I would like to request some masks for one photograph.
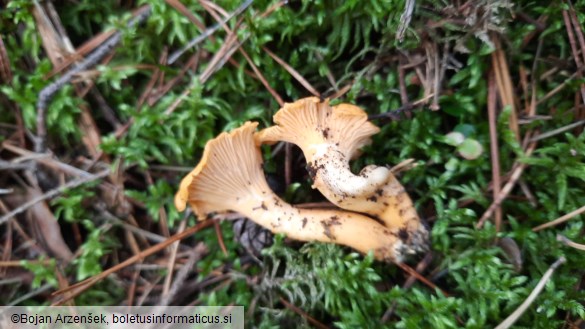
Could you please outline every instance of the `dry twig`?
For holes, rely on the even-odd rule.
[[[547,228],[558,225],[571,219],[576,216],[580,215],[580,214],[585,212],[585,206],[571,212],[552,221],[538,226],[532,229],[533,233],[541,230]]]
[[[496,327],[496,329],[506,329],[512,326],[518,319],[526,310],[532,303],[540,293],[556,269],[561,265],[566,262],[566,258],[562,257],[550,266],[529,296],[515,311]]]
[[[11,218],[23,212],[39,202],[46,200],[62,193],[67,189],[74,188],[89,182],[106,177],[110,174],[110,170],[108,169],[96,174],[91,176],[73,180],[69,182],[32,199],[18,207],[14,209],[8,213],[0,217],[0,225],[7,221]]]
[[[562,235],[558,234],[557,237],[557,241],[559,241],[566,245],[579,250],[585,251],[585,245],[574,242]]]
[[[280,296],[280,301],[288,308],[294,312],[298,314],[304,318],[310,323],[317,328],[322,329],[327,329],[330,327],[328,327],[322,323],[312,317],[304,311],[298,307],[292,304],[285,299],[281,297]]]
[[[492,191],[493,197],[495,200],[500,192],[501,184],[500,159],[499,158],[499,148],[497,134],[496,101],[496,89],[494,68],[489,72],[488,83],[488,97],[487,104],[490,139],[490,151],[492,167],[492,176],[493,186]],[[499,232],[501,228],[502,218],[502,210],[500,206],[495,211],[495,222],[496,232]]]
[[[121,32],[116,32],[99,47],[75,67],[63,75],[54,82],[42,89],[38,96],[37,105],[37,134],[35,138],[35,151],[41,153],[45,151],[45,141],[47,132],[45,123],[46,111],[50,101],[57,92],[64,86],[71,81],[74,75],[95,65],[109,53],[119,42],[122,36]],[[136,16],[129,21],[128,26],[133,26],[142,22],[150,15],[150,6],[145,6],[138,12]]]
[[[64,295],[65,293],[66,297],[53,303],[53,305],[60,305],[77,296],[88,289],[95,284],[105,278],[109,275],[116,272],[121,269],[145,258],[167,247],[175,242],[187,237],[213,224],[211,220],[206,220],[178,234],[175,234],[165,241],[147,249],[106,270],[99,274],[85,280],[77,283],[65,289],[60,290],[53,293],[54,296]]]

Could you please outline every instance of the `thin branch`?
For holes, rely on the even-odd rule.
[[[35,151],[41,153],[45,151],[45,142],[47,130],[45,121],[47,108],[54,95],[63,87],[70,82],[74,75],[95,65],[111,51],[120,41],[122,36],[122,32],[116,32],[109,38],[97,49],[93,52],[75,67],[67,72],[54,82],[42,89],[38,96],[37,105],[37,135],[35,138]],[[144,21],[150,16],[151,11],[149,6],[141,8],[138,14],[129,21],[128,26],[131,27]]]
[[[495,198],[490,206],[482,216],[476,225],[476,228],[481,228],[486,220],[491,217],[493,213],[501,204],[508,196],[521,176],[524,170],[528,165],[524,163],[516,163],[508,181],[501,190],[497,197]],[[531,143],[525,152],[525,156],[530,156],[536,147],[536,143]]]
[[[582,207],[569,213],[554,220],[550,222],[543,224],[532,229],[533,233],[541,230],[547,228],[558,225],[564,222],[569,220],[578,215],[585,212],[585,206],[582,206]]]
[[[322,323],[312,317],[307,313],[298,307],[292,304],[282,297],[280,297],[280,301],[288,308],[294,312],[298,314],[304,318],[310,323],[317,328],[322,329],[327,329],[330,327],[328,327]]]
[[[413,12],[416,4],[416,0],[407,0],[405,4],[405,8],[400,18],[400,23],[396,33],[396,39],[400,42],[402,42],[404,38],[404,35],[410,24],[412,17]]]
[[[570,124],[553,130],[545,133],[540,134],[530,139],[529,141],[532,142],[538,141],[547,138],[560,134],[582,125],[585,124],[585,120],[581,120]]]
[[[488,81],[488,97],[487,104],[489,126],[490,142],[490,149],[492,168],[493,194],[493,198],[496,199],[501,190],[501,174],[500,169],[499,148],[497,134],[496,101],[497,103],[495,76],[496,67],[493,67],[489,74]],[[496,232],[500,232],[502,220],[502,210],[500,206],[495,211],[495,220]]]
[[[434,94],[430,94],[416,101],[402,106],[394,110],[389,111],[384,113],[369,115],[368,118],[369,121],[381,119],[391,120],[395,121],[400,119],[400,115],[403,113],[407,113],[412,112],[418,108],[426,104],[427,101],[434,96]]]
[[[193,267],[208,251],[207,246],[202,242],[200,242],[192,249],[187,261],[178,271],[172,286],[169,291],[169,292],[163,295],[158,305],[163,306],[167,306],[177,294],[181,287],[184,283],[187,278],[188,274],[192,271]]]
[[[53,306],[61,305],[71,299],[74,298],[98,282],[115,272],[166,248],[175,242],[185,238],[213,224],[211,220],[207,220],[199,223],[195,226],[191,227],[180,233],[174,235],[165,241],[149,248],[136,255],[135,255],[116,265],[104,271],[99,274],[77,283],[66,288],[55,292],[51,295],[56,296],[65,295],[64,298],[53,303]]]
[[[557,241],[559,241],[566,245],[574,248],[580,250],[585,251],[585,245],[574,242],[562,235],[558,234],[557,237]]]
[[[261,48],[272,58],[294,77],[303,87],[313,95],[319,97],[321,95],[302,75],[283,60],[271,51],[266,47]]]
[[[513,313],[500,324],[495,329],[506,329],[512,326],[518,319],[526,310],[532,303],[540,293],[556,269],[561,265],[566,262],[566,258],[562,257],[550,266],[529,296]]]
[[[110,174],[110,170],[108,169],[97,174],[82,178],[71,181],[30,200],[17,208],[4,215],[0,219],[0,225],[7,221],[11,218],[25,211],[37,203],[53,197],[58,195],[62,193],[67,189],[74,188],[89,182],[106,177]]]
[[[247,0],[228,16],[219,22],[215,24],[211,27],[207,29],[201,34],[192,40],[185,46],[179,50],[173,53],[169,56],[168,65],[172,64],[185,52],[207,38],[220,28],[222,25],[226,24],[229,20],[243,12],[246,9],[252,4],[253,0]]]

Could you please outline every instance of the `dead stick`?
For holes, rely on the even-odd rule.
[[[28,201],[17,208],[0,217],[0,225],[7,221],[14,216],[23,212],[37,203],[53,197],[60,194],[68,189],[77,187],[84,184],[107,176],[110,174],[110,170],[108,169],[96,174],[91,176],[73,180],[67,183],[45,193]]]
[[[251,5],[252,0],[247,0],[228,16],[219,22],[215,24],[211,27],[207,29],[201,34],[192,40],[186,45],[182,48],[169,56],[168,64],[170,65],[174,63],[182,54],[199,43],[203,41],[211,35],[216,31],[223,25],[224,25],[232,18],[242,13],[245,9]]]
[[[37,134],[35,138],[35,151],[41,153],[45,151],[45,140],[47,132],[45,121],[46,113],[49,103],[55,94],[64,86],[71,81],[74,75],[95,65],[115,47],[120,41],[122,36],[121,32],[116,32],[109,38],[97,49],[93,52],[74,68],[70,70],[54,82],[42,89],[38,96],[37,105]],[[146,6],[141,9],[137,16],[133,18],[129,21],[128,26],[131,27],[144,21],[150,14],[150,6]]]
[[[55,296],[64,294],[68,294],[66,298],[53,304],[53,306],[62,304],[75,297],[109,275],[140,260],[153,254],[167,247],[175,242],[183,239],[213,224],[213,220],[207,220],[170,237],[165,241],[149,248],[106,270],[99,274],[61,290],[57,291],[51,295]]]
[[[517,319],[521,316],[536,298],[540,293],[556,269],[561,265],[566,262],[565,257],[561,257],[554,263],[553,263],[545,273],[534,289],[523,303],[507,318],[499,325],[495,329],[506,329],[512,326]]]
[[[559,241],[566,245],[579,250],[585,251],[585,245],[574,242],[562,235],[558,234],[557,237],[557,241]]]
[[[292,304],[285,299],[281,297],[280,296],[280,301],[288,308],[290,309],[304,318],[310,323],[317,328],[322,329],[327,329],[330,328],[320,322],[298,307]]]
[[[493,197],[495,200],[500,192],[501,184],[500,162],[499,155],[499,148],[497,136],[496,99],[496,92],[495,73],[496,67],[493,67],[489,74],[488,81],[488,118],[489,122],[490,144],[491,161],[492,163]],[[502,220],[502,211],[499,206],[495,211],[495,220],[496,232],[500,232]]]
[[[501,204],[507,197],[514,187],[527,165],[523,163],[521,163],[514,169],[507,183],[501,190],[498,196],[482,216],[476,225],[476,228],[481,228],[486,220],[491,217],[493,213]],[[536,144],[532,143],[526,150],[526,156],[530,156],[535,148]]]
[[[160,301],[157,305],[164,306],[168,306],[171,301],[177,294],[187,278],[188,274],[193,270],[193,266],[200,260],[201,260],[208,251],[207,246],[202,242],[200,242],[192,249],[187,261],[178,271],[173,284],[169,291],[163,294]],[[171,277],[173,276],[170,273],[166,276]]]
[[[533,233],[549,227],[555,226],[564,222],[584,212],[585,212],[585,206],[582,206],[582,207],[552,221],[541,225],[536,227],[532,229]]]

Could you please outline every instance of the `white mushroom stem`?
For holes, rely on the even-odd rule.
[[[303,99],[291,104],[287,104],[273,116],[276,126],[266,128],[255,135],[257,144],[285,141],[298,145],[304,153],[307,163],[307,169],[313,181],[313,188],[317,188],[328,200],[341,208],[370,215],[380,220],[388,228],[399,231],[407,244],[418,250],[425,250],[428,240],[428,231],[421,222],[410,198],[402,186],[387,167],[367,166],[357,176],[350,171],[349,160],[358,154],[359,149],[370,142],[370,136],[378,132],[378,128],[369,122],[364,111],[353,105],[343,104],[331,107],[327,102],[313,97]]]
[[[312,187],[320,190],[329,199],[341,196],[345,198],[374,194],[376,190],[382,188],[391,174],[390,170],[384,167],[375,167],[356,175],[351,172],[349,166],[349,160],[343,152],[337,145],[329,143],[330,144],[309,144],[307,153],[312,154],[307,157],[307,168],[314,182]]]
[[[334,107],[329,106],[328,101],[322,101],[315,97],[309,97],[293,103],[288,103],[274,115],[274,120],[277,125],[260,131],[255,137],[258,144],[285,141],[298,145],[304,153],[309,171],[315,182],[312,188],[317,188],[323,193],[326,189],[330,195],[349,196],[359,196],[372,193],[383,185],[391,173],[387,168],[380,167],[371,173],[372,177],[352,174],[349,165],[350,159],[358,156],[360,148],[370,143],[370,136],[378,132],[379,128],[367,121],[367,114],[358,107],[348,104],[341,104]]]
[[[206,145],[202,159],[195,169],[182,180],[181,186],[175,197],[175,204],[179,210],[183,210],[188,202],[200,219],[204,219],[214,212],[236,211],[275,233],[283,233],[292,238],[304,241],[318,241],[335,243],[353,248],[363,253],[373,252],[377,259],[401,262],[404,254],[413,252],[403,242],[399,231],[389,229],[366,216],[346,211],[336,210],[298,209],[285,202],[273,193],[266,182],[262,169],[262,159],[258,148],[254,145],[253,134],[257,123],[248,123],[228,134],[224,133]]]

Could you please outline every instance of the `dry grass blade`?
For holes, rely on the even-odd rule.
[[[165,0],[165,2],[174,8],[186,17],[201,30],[205,30],[205,26],[196,16],[191,13],[187,7],[178,0]]]
[[[183,286],[188,275],[192,270],[193,266],[200,260],[208,253],[208,248],[204,243],[200,242],[191,250],[189,257],[187,261],[179,270],[174,281],[172,286],[168,292],[164,293],[158,305],[165,306],[170,304],[170,303],[180,290],[181,287]],[[167,277],[171,277],[170,273]]]
[[[280,301],[288,308],[294,312],[298,314],[304,318],[315,327],[318,328],[323,329],[327,329],[330,327],[328,327],[322,323],[312,317],[304,311],[298,307],[292,304],[285,299],[281,297],[280,296]]]
[[[404,34],[408,28],[409,25],[412,18],[412,15],[415,7],[416,1],[414,0],[407,0],[405,4],[405,8],[400,18],[400,24],[397,30],[396,35],[396,40],[402,42],[404,38]]]
[[[574,29],[577,31],[581,31],[579,22],[577,21],[577,25],[573,26],[575,23],[571,18],[570,12],[574,11],[569,1],[569,11],[565,10],[562,11],[564,21],[572,52],[574,60],[578,70],[577,73],[577,77],[580,78],[582,77],[581,69],[585,66],[584,64],[584,60],[581,58],[579,53],[580,51],[576,41]],[[585,104],[585,84],[581,84],[580,89],[582,100]]]
[[[219,222],[215,221],[214,222],[214,229],[216,233],[217,238],[220,248],[225,256],[227,257],[228,256],[228,252],[224,242],[223,236]]]
[[[10,61],[4,44],[1,34],[0,37],[0,81],[1,81],[7,84],[10,84],[13,78],[12,73],[10,66]]]
[[[224,43],[218,52],[214,56],[206,68],[206,70],[201,74],[199,79],[201,83],[205,83],[212,75],[214,73],[222,67],[223,67],[225,63],[242,44],[238,41],[237,34],[232,31],[226,38]],[[241,19],[238,23],[238,26],[241,21]]]
[[[66,69],[74,63],[78,61],[83,60],[84,56],[91,52],[102,44],[112,36],[116,31],[106,31],[97,35],[77,48],[75,52],[70,54],[59,64],[54,66],[53,70],[44,78],[48,79],[61,72]]]
[[[406,159],[395,165],[390,168],[390,172],[391,172],[395,175],[405,171],[407,171],[417,166],[417,163],[415,163],[416,160],[412,158],[408,159]]]
[[[280,106],[284,106],[284,101],[278,94],[270,85],[264,76],[261,72],[256,66],[251,59],[245,50],[241,47],[239,47],[238,50],[244,57],[249,65],[251,66],[254,73],[264,86],[275,99]],[[204,6],[204,7],[210,14],[223,28],[228,34],[232,34],[232,31],[212,8],[207,6],[212,4],[204,1],[200,3]],[[267,10],[260,16],[265,17],[274,10],[283,4],[277,4]],[[213,8],[217,8],[216,4]]]
[[[117,45],[121,38],[121,33],[117,32],[112,35],[104,44],[94,51],[77,66],[66,73],[54,82],[42,89],[38,96],[37,105],[37,133],[35,139],[35,152],[45,152],[45,140],[47,132],[45,122],[46,111],[50,101],[57,92],[65,85],[70,82],[74,75],[96,64],[102,59]],[[150,7],[145,5],[127,25],[132,26],[138,24],[146,19],[150,14]]]
[[[397,265],[406,272],[434,290],[439,290],[445,297],[449,297],[450,295],[446,292],[434,284],[425,277],[420,274],[412,268],[409,266],[403,263],[398,263],[395,265]]]
[[[37,203],[48,199],[58,195],[68,189],[77,187],[89,182],[106,177],[110,174],[110,170],[108,169],[97,174],[87,177],[74,180],[67,183],[45,193],[28,201],[17,208],[4,215],[0,219],[0,225],[7,221],[14,216],[23,212],[33,206]]]
[[[39,3],[38,1],[34,1],[34,6],[32,9],[33,16],[35,17],[35,23],[42,40],[42,45],[47,55],[53,64],[59,63],[66,57],[67,51],[63,41],[59,36],[59,34],[44,9]]]
[[[303,87],[313,95],[319,97],[320,93],[299,73],[293,68],[280,58],[265,47],[262,49],[279,64],[297,80]]]
[[[177,253],[179,246],[179,241],[175,242],[170,248],[170,254],[168,258],[167,269],[167,274],[164,282],[162,295],[164,296],[169,292],[173,274],[173,271],[176,264]],[[186,224],[186,216],[181,222],[178,229],[178,233],[184,231]],[[167,305],[166,303],[162,305]]]
[[[533,233],[544,229],[547,228],[558,225],[567,221],[585,212],[585,206],[571,212],[552,221],[538,226],[532,229]]]
[[[207,29],[201,34],[189,42],[189,43],[179,50],[175,52],[169,57],[168,64],[172,64],[185,52],[199,43],[203,41],[225,24],[232,18],[238,15],[251,5],[254,0],[247,0],[229,15],[222,20],[211,27]]]
[[[564,236],[559,234],[558,236],[557,234],[557,241],[559,241],[566,245],[574,248],[580,250],[585,251],[585,245],[574,242]]]
[[[264,86],[274,98],[281,107],[284,106],[284,102],[282,98],[270,85],[264,76],[259,70],[253,62],[249,56],[244,50],[240,48],[241,53],[252,68],[254,72],[258,78],[262,83]]]
[[[35,235],[39,241],[42,241],[44,246],[46,246],[51,253],[61,260],[68,262],[73,258],[73,254],[67,245],[62,234],[61,229],[56,219],[48,206],[45,202],[37,202],[28,209],[31,226],[35,229]],[[11,206],[15,206],[31,200],[40,199],[43,194],[39,189],[28,188],[17,195],[16,193],[4,198],[7,204]]]
[[[490,139],[490,150],[492,169],[492,174],[493,188],[492,192],[494,200],[500,192],[501,184],[500,162],[499,155],[499,150],[497,130],[496,99],[496,89],[494,68],[493,67],[489,74],[488,81],[488,95],[487,104]],[[502,210],[500,206],[495,211],[495,222],[496,232],[500,232],[502,220]]]
[[[570,124],[553,130],[548,132],[537,135],[530,139],[530,142],[533,142],[545,139],[565,132],[585,124],[585,120],[581,120]]]
[[[182,232],[174,235],[165,241],[149,248],[104,271],[97,275],[75,284],[65,289],[60,290],[53,293],[53,296],[66,295],[66,297],[54,303],[53,305],[60,305],[77,296],[98,282],[115,272],[130,265],[166,248],[175,242],[187,237],[203,229],[212,225],[214,221],[208,220],[195,225],[197,226],[189,228]]]
[[[550,266],[529,296],[512,314],[496,327],[496,329],[506,329],[512,326],[520,317],[532,303],[540,293],[556,269],[561,265],[566,262],[566,258],[562,257]]]
[[[353,82],[351,82],[335,92],[329,96],[327,97],[330,99],[336,99],[341,97],[347,93],[352,88],[353,84]]]
[[[508,196],[520,178],[524,170],[528,166],[525,164],[516,162],[513,167],[512,172],[508,181],[501,190],[490,206],[481,217],[476,225],[476,228],[481,228],[487,219],[491,217],[493,213],[501,204]],[[526,150],[525,153],[526,156],[530,156],[536,147],[536,143],[531,143]]]
[[[520,140],[520,135],[518,123],[518,117],[515,104],[514,91],[512,85],[510,73],[503,49],[502,50],[498,36],[491,39],[496,47],[496,49],[492,54],[492,66],[494,70],[495,76],[500,97],[503,107],[509,106],[511,109],[510,122],[509,120],[510,128],[514,133],[517,140]]]

